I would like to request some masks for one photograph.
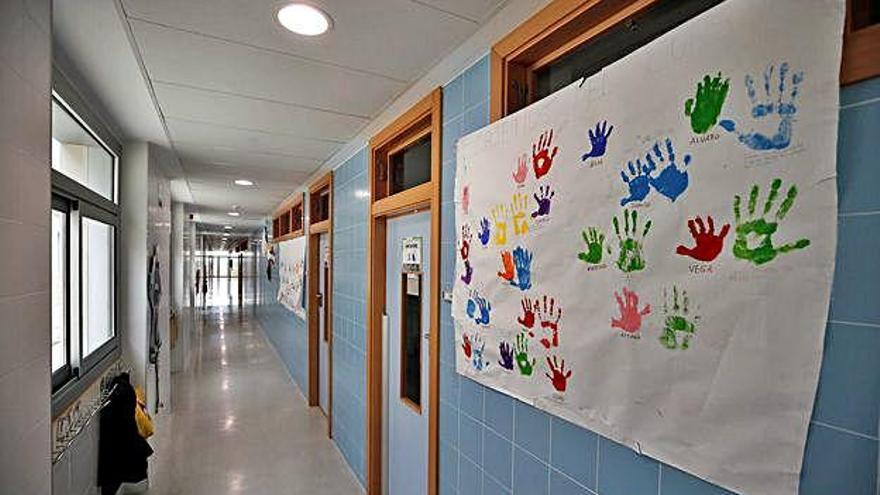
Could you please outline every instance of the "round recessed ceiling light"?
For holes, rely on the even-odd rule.
[[[241,186],[253,186],[254,184],[252,181],[244,179],[239,179],[234,181],[235,184]]]
[[[226,230],[231,230],[234,228],[230,225],[225,225],[224,228]]]
[[[315,36],[320,35],[328,31],[331,26],[331,19],[327,14],[318,8],[311,5],[300,3],[293,3],[280,8],[277,13],[277,18],[282,26],[294,33],[306,36]]]
[[[240,216],[240,213],[236,211],[231,211],[227,213],[229,216],[236,217]]]

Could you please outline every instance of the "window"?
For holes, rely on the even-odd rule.
[[[848,5],[847,20],[844,34],[843,59],[841,74],[841,84],[853,83],[880,75],[880,20],[880,0],[849,0]]]
[[[111,138],[101,139],[80,115],[90,116],[75,95],[70,94],[75,107],[84,110],[79,113],[57,93],[53,92],[52,107],[52,126],[51,293],[51,328],[52,386],[56,395],[52,403],[56,411],[81,393],[103,370],[101,364],[108,364],[118,351],[116,295],[118,207],[116,171],[120,147]],[[66,83],[60,82],[63,91]]]
[[[401,328],[400,335],[401,343],[400,368],[400,388],[401,398],[419,412],[421,407],[422,363],[421,356],[422,318],[421,273],[402,273],[402,280]]]
[[[420,138],[413,143],[407,145],[401,150],[392,152],[389,157],[391,173],[391,194],[395,194],[425,183],[431,180],[431,135],[429,134]]]

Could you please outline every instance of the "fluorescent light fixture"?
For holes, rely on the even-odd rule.
[[[239,179],[234,181],[235,184],[241,186],[253,186],[254,184],[252,181],[244,179]]]
[[[240,216],[240,213],[236,211],[231,211],[227,213],[229,216],[236,217]]]
[[[300,3],[291,3],[278,10],[277,14],[277,18],[281,25],[290,31],[305,36],[315,36],[320,35],[328,31],[331,26],[331,19],[325,12],[311,5]]]

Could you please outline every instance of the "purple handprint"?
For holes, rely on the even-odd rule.
[[[469,285],[472,279],[473,269],[469,261],[470,260],[464,260],[464,271],[461,276],[461,280],[464,284]]]
[[[480,222],[480,230],[478,233],[478,237],[482,246],[487,246],[490,240],[491,235],[489,219],[483,217]]]
[[[501,342],[499,346],[500,354],[501,358],[498,362],[501,367],[507,370],[512,371],[514,368],[514,354],[512,346],[506,342]]]
[[[607,141],[613,130],[613,126],[607,126],[607,121],[603,121],[596,124],[595,130],[592,129],[588,130],[588,134],[590,141],[591,147],[590,151],[582,155],[582,161],[585,161],[590,158],[595,158],[602,157],[606,151]]]
[[[537,210],[531,213],[532,218],[549,215],[550,211],[551,203],[552,198],[555,196],[555,191],[552,190],[549,185],[539,187],[539,193],[532,194],[537,202]]]

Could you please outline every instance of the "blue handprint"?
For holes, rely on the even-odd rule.
[[[653,146],[653,152],[660,164],[668,160],[667,165],[661,170],[659,175],[650,179],[651,186],[659,193],[674,202],[688,187],[688,173],[684,168],[679,169],[676,162],[676,158],[674,148],[670,138],[665,138],[666,152],[665,159],[658,143]],[[685,168],[691,163],[691,155],[686,153],[683,160]]]
[[[516,271],[516,281],[511,280],[511,284],[523,291],[528,290],[531,286],[531,264],[533,257],[531,252],[521,247],[514,248],[513,255],[514,263]]]
[[[512,371],[514,368],[514,356],[513,347],[509,343],[505,342],[501,342],[499,345],[499,349],[501,358],[498,363],[501,367],[507,370]]]
[[[491,304],[484,298],[475,293],[474,293],[468,303],[467,312],[468,316],[474,319],[475,323],[482,325],[488,325],[490,321]],[[479,314],[477,314],[477,309],[479,310]]]
[[[483,217],[480,222],[480,230],[478,233],[478,237],[480,241],[482,246],[487,246],[489,242],[490,238],[490,226],[488,218]]]
[[[476,304],[473,298],[469,299],[468,299],[466,307],[466,313],[468,317],[473,319],[475,316],[476,308]]]
[[[489,363],[485,362],[483,358],[485,347],[485,343],[478,335],[474,335],[474,346],[472,352],[473,352],[472,363],[475,369],[479,371],[483,370]]]
[[[774,102],[771,94],[774,71],[775,66],[769,65],[763,73],[764,89],[763,101],[759,101],[755,87],[755,81],[751,75],[746,75],[745,82],[747,93],[753,106],[751,114],[755,122],[762,121],[768,117],[778,115],[779,122],[774,134],[766,134],[753,130],[746,132],[738,132],[736,124],[732,119],[724,119],[718,124],[728,132],[737,132],[738,140],[750,149],[758,151],[779,150],[787,148],[791,144],[792,130],[792,125],[797,109],[795,103],[799,88],[804,78],[803,71],[793,73],[790,80],[791,86],[790,93],[786,94],[786,86],[789,69],[788,63],[784,62],[779,66],[778,75],[778,93]],[[787,97],[787,101],[782,100]]]
[[[597,158],[603,156],[606,151],[607,141],[613,130],[613,125],[609,127],[607,125],[607,121],[603,121],[596,124],[595,130],[591,129],[588,130],[588,134],[590,141],[591,147],[590,151],[582,155],[582,161],[585,161],[590,158]]]
[[[632,161],[628,162],[627,167],[629,174],[627,175],[626,171],[621,171],[621,176],[623,180],[627,185],[629,190],[629,196],[621,199],[620,204],[624,206],[631,202],[643,201],[650,192],[650,174],[654,171],[656,167],[649,153],[647,156],[648,164],[644,166],[639,158],[634,165]]]

